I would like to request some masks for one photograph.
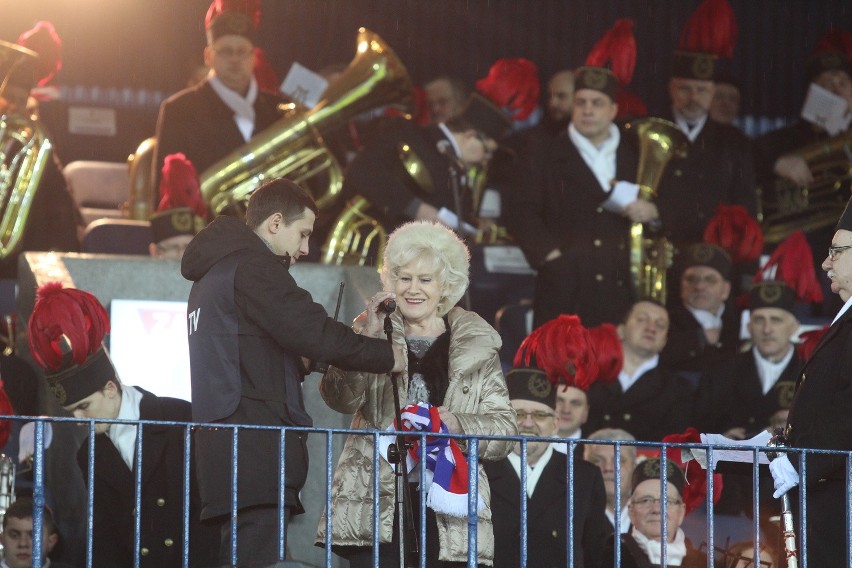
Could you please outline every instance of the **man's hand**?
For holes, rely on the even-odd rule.
[[[461,425],[457,417],[450,411],[443,407],[439,407],[439,414],[442,421],[447,427],[450,434],[464,434]]]
[[[401,372],[405,369],[407,362],[407,355],[404,349],[401,345],[394,344],[392,345],[394,356],[394,365],[390,372],[394,373]]]
[[[723,433],[723,436],[736,440],[744,440],[746,432],[745,433],[745,428],[741,427],[734,427]]]
[[[787,455],[782,455],[771,461],[769,465],[769,469],[773,477],[775,490],[773,497],[777,499],[785,494],[799,483],[799,475],[789,460]]]
[[[556,248],[555,248],[548,253],[544,260],[545,263],[550,262],[557,259],[561,257],[561,253],[560,249]]]
[[[809,186],[814,180],[812,173],[806,161],[801,157],[797,155],[787,155],[781,157],[775,162],[774,169],[775,174],[792,182],[801,187]]]
[[[642,199],[638,199],[624,206],[623,215],[627,217],[634,223],[648,223],[659,219],[659,213],[656,206],[653,202]]]

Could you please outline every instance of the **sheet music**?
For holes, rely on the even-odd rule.
[[[850,121],[848,103],[844,98],[834,94],[814,83],[811,83],[801,113],[802,118],[822,128],[833,136],[846,129]]]
[[[735,446],[742,446],[744,450],[726,449],[714,449],[712,467],[714,471],[719,461],[725,461],[745,463],[753,463],[754,454],[752,447],[765,448],[771,437],[769,432],[763,431],[752,438],[745,440],[734,440],[719,434],[701,434],[701,442],[708,445]],[[683,461],[694,459],[700,464],[703,469],[707,469],[708,463],[706,450],[698,448],[684,448],[682,452]],[[765,452],[760,452],[758,464],[768,464],[769,460]]]

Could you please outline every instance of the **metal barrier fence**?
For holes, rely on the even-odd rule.
[[[0,416],[18,422],[34,422],[34,439],[32,459],[34,512],[33,517],[33,543],[42,542],[45,499],[45,455],[49,428],[54,424],[73,423],[88,429],[87,448],[88,462],[86,532],[86,566],[92,568],[92,529],[94,516],[95,426],[101,423],[138,425],[135,450],[135,502],[137,513],[142,508],[142,460],[146,426],[164,425],[183,429],[184,457],[183,465],[182,566],[190,566],[189,549],[191,454],[193,450],[193,431],[200,428],[217,428],[231,430],[233,456],[229,462],[232,470],[231,519],[238,515],[236,486],[240,482],[237,475],[238,433],[241,429],[275,430],[280,432],[279,467],[283,473],[285,465],[285,433],[289,431],[306,432],[326,438],[325,464],[310,464],[313,475],[324,471],[326,510],[331,510],[331,486],[336,463],[332,443],[334,436],[367,436],[373,439],[373,472],[384,458],[379,453],[379,439],[386,436],[395,437],[392,431],[369,431],[333,428],[270,427],[247,425],[199,424],[180,422],[105,420],[81,420],[75,418]],[[852,550],[852,452],[824,450],[672,443],[667,444],[618,440],[598,440],[522,437],[471,436],[406,432],[406,435],[417,437],[452,438],[467,445],[469,484],[467,527],[469,548],[467,560],[469,566],[477,566],[477,545],[478,451],[480,440],[512,440],[519,443],[520,468],[520,566],[527,566],[528,551],[527,532],[527,465],[528,444],[538,442],[567,442],[567,479],[566,510],[572,512],[575,498],[575,449],[582,443],[613,446],[614,487],[630,482],[622,475],[621,454],[631,446],[642,452],[658,452],[662,460],[684,450],[700,450],[706,453],[707,463],[714,463],[717,451],[736,450],[750,454],[749,461],[755,464],[768,452],[789,452],[790,460],[798,464],[800,479],[795,527],[798,535],[807,534],[807,489],[801,481],[807,477],[807,456],[823,454],[840,456],[845,459],[846,500],[845,512],[847,553],[845,566],[852,568],[852,560],[848,551]],[[707,486],[704,543],[708,568],[719,565],[715,561],[719,548],[714,538],[716,519],[713,498],[715,480],[712,469],[704,470]],[[751,534],[754,558],[759,558],[763,540],[759,499],[753,499]],[[281,561],[285,560],[287,532],[283,499],[285,489],[283,474],[280,481],[278,553]],[[565,521],[567,566],[575,566],[574,514],[567,514]],[[379,567],[379,498],[373,500],[373,564]],[[663,535],[668,535],[667,514],[666,468],[661,468],[661,514]],[[419,490],[419,539],[422,544],[426,538],[426,493]],[[136,514],[134,521],[135,567],[141,566],[141,515]],[[333,511],[325,520],[325,566],[332,566],[332,549],[329,545]],[[761,475],[757,465],[750,465],[753,496],[758,494]],[[799,539],[798,566],[807,568],[807,541]],[[619,538],[614,538],[613,566],[621,566],[622,552]],[[425,474],[426,443],[420,443],[419,469],[421,479]],[[41,566],[44,559],[41,547],[33,546],[33,566]],[[620,492],[615,490],[614,511],[621,511],[624,505]],[[667,538],[662,538],[662,567],[667,566]],[[372,494],[379,495],[379,476],[372,474]],[[620,515],[614,514],[614,532],[617,536],[622,530]],[[425,546],[420,546],[418,566],[426,566]],[[231,551],[231,564],[238,565],[239,551],[234,544]],[[231,542],[236,543],[236,523],[231,524]],[[783,560],[778,566],[788,566]],[[726,567],[740,565],[724,563]],[[772,483],[771,478],[762,483]]]

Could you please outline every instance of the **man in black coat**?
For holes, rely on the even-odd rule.
[[[565,454],[554,451],[549,442],[528,442],[526,464],[521,463],[519,442],[509,457],[496,462],[483,462],[491,490],[495,547],[494,568],[520,567],[521,486],[520,473],[524,467],[527,471],[527,565],[545,568],[566,566],[589,567],[602,566],[602,547],[611,529],[605,514],[606,498],[602,477],[599,468],[573,457],[573,488],[569,487],[568,460]],[[507,384],[512,405],[516,412],[520,435],[543,437],[557,436],[558,418],[555,412],[555,396],[557,387],[551,386],[543,371],[525,368],[512,370],[507,375]],[[570,507],[573,523],[573,564],[568,564],[568,493],[570,489],[574,491]]]
[[[844,304],[802,370],[788,417],[786,437],[792,447],[852,451],[852,372],[852,312],[848,311],[852,302],[852,208],[848,205],[837,224],[828,254],[822,265],[831,282],[831,290],[839,295]],[[807,533],[798,536],[807,539],[807,558],[809,566],[841,566],[849,564],[846,523],[849,506],[846,481],[847,455],[812,454],[807,457],[807,475],[804,481],[807,488]],[[794,454],[774,459],[769,466],[775,481],[775,497],[779,497],[799,482],[799,458]],[[791,496],[791,503],[798,504],[798,496]]]
[[[526,184],[508,194],[504,217],[509,230],[523,250],[530,265],[538,270],[534,303],[534,328],[564,313],[578,314],[585,325],[618,322],[632,302],[629,257],[629,234],[631,222],[651,222],[658,217],[653,203],[638,199],[638,185],[621,180],[635,180],[637,169],[637,153],[613,123],[618,109],[615,102],[617,81],[609,70],[596,67],[581,67],[575,74],[575,92],[572,120],[567,132],[559,135],[544,153],[531,157],[525,167]]]
[[[250,196],[245,223],[233,217],[220,216],[195,236],[184,254],[181,267],[183,276],[193,282],[188,304],[188,320],[192,391],[192,414],[195,422],[310,427],[313,422],[305,409],[301,383],[308,372],[305,359],[328,362],[344,369],[386,373],[403,369],[405,356],[387,341],[357,335],[348,326],[333,320],[289,274],[289,265],[310,252],[308,242],[317,212],[315,201],[303,188],[283,178],[268,182]],[[245,428],[239,433],[237,496],[237,554],[240,562],[272,563],[278,560],[280,456],[280,429],[254,430]],[[210,428],[197,431],[198,479],[202,502],[201,517],[219,526],[222,536],[221,563],[231,565],[231,482],[232,430]],[[308,461],[305,432],[286,432],[285,517],[304,512],[298,497],[307,475]]]
[[[637,440],[650,441],[659,441],[668,434],[681,432],[688,426],[692,415],[694,394],[691,385],[683,378],[672,373],[660,365],[660,353],[665,345],[669,331],[669,318],[665,307],[651,300],[640,300],[629,309],[618,329],[624,356],[624,363],[617,380],[611,383],[595,382],[588,390],[589,413],[584,432],[589,433],[604,428],[619,428],[629,431]]]
[[[162,103],[158,117],[156,133],[157,143],[154,164],[155,194],[159,187],[159,181],[165,157],[175,153],[183,153],[192,163],[199,174],[232,151],[241,146],[268,127],[280,117],[279,105],[284,100],[276,94],[260,91],[253,74],[255,59],[255,31],[250,16],[235,12],[224,12],[210,21],[207,31],[207,45],[204,50],[204,63],[212,70],[201,83],[177,93]],[[155,196],[154,207],[160,201]]]

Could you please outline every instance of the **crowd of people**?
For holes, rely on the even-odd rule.
[[[778,498],[807,489],[807,559],[811,566],[840,566],[846,557],[848,503],[845,455],[781,453],[761,475],[759,495],[752,495],[752,472],[723,468],[711,500],[717,515],[738,521],[722,551],[708,550],[688,521],[693,509],[706,504],[706,488],[678,458],[638,442],[663,442],[696,429],[740,442],[779,429],[793,448],[852,451],[850,381],[845,362],[852,354],[852,217],[847,180],[835,192],[831,225],[800,219],[764,243],[756,215],[776,212],[816,181],[814,142],[833,144],[852,122],[852,64],[848,45],[827,37],[808,59],[808,80],[847,110],[839,127],[805,120],[751,141],[735,125],[738,86],[725,71],[726,50],[692,41],[688,25],[673,56],[669,112],[652,133],[687,152],[652,158],[638,129],[645,110],[628,92],[630,22],[619,21],[578,69],[560,71],[548,80],[542,111],[536,66],[526,59],[500,59],[474,87],[444,74],[425,84],[418,116],[360,118],[328,138],[345,170],[338,209],[323,210],[305,185],[281,177],[264,183],[236,210],[214,217],[201,197],[198,174],[267,130],[282,117],[288,96],[270,91],[256,37],[261,4],[246,1],[240,9],[216,0],[206,17],[205,78],[163,102],[157,125],[151,255],[176,261],[192,286],[187,309],[192,403],[163,397],[120,382],[103,342],[109,319],[95,296],[53,282],[40,287],[27,333],[32,356],[60,407],[79,419],[94,420],[94,440],[81,446],[76,461],[87,483],[93,482],[92,557],[94,566],[180,566],[185,547],[191,566],[273,566],[286,552],[285,526],[304,510],[300,492],[309,476],[306,397],[320,397],[330,409],[353,416],[350,433],[335,468],[328,509],[320,519],[315,542],[356,566],[408,564],[422,553],[428,566],[555,566],[645,566],[706,566],[708,554],[719,566],[740,567],[756,560],[750,515],[760,503],[760,563],[782,567]],[[289,274],[293,263],[311,261],[345,204],[361,198],[389,236],[372,251],[382,282],[351,327],[335,321]],[[530,332],[513,358],[503,358],[493,313],[477,313],[470,304],[471,251],[488,238],[519,248],[535,275]],[[40,193],[19,248],[75,250],[73,203],[63,189],[63,200]],[[22,497],[6,510],[1,537],[7,567],[31,565],[33,503]],[[0,45],[18,58],[3,86],[3,112],[22,114],[30,88],[40,79],[31,51]],[[56,555],[57,526],[45,507],[42,556]],[[315,394],[302,385],[319,363],[329,364]],[[822,302],[815,267],[826,273],[834,301]],[[800,339],[803,320],[824,327],[807,341]],[[388,429],[420,432],[424,437],[378,435]],[[209,425],[189,429],[159,424],[158,420]],[[468,542],[469,513],[476,519],[477,542]],[[715,15],[725,14],[725,0],[707,0]],[[654,264],[657,287],[642,289]],[[468,438],[482,436],[472,457]],[[477,497],[468,499],[474,477]]]

